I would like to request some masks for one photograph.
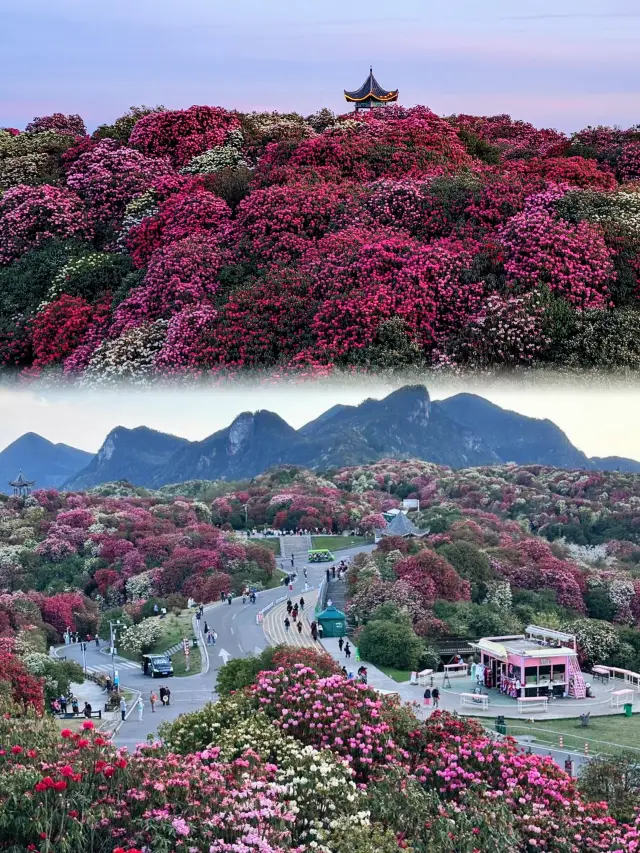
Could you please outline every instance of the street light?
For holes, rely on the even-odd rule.
[[[109,621],[110,629],[110,645],[112,664],[112,669],[113,679],[115,683],[115,652],[114,645],[116,637],[116,631],[121,625],[119,618],[115,623],[113,621]],[[116,627],[114,629],[114,623]]]

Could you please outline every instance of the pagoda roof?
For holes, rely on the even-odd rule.
[[[9,485],[13,487],[29,487],[35,484],[35,480],[31,481],[26,480],[23,476],[22,471],[20,471],[18,476],[16,480],[9,482]]]
[[[387,526],[381,531],[383,536],[416,536],[421,537],[427,534],[428,530],[422,531],[411,521],[405,513],[399,512]]]
[[[384,103],[389,102],[396,101],[398,97],[398,90],[393,91],[387,90],[380,86],[373,74],[372,67],[370,67],[370,73],[368,77],[359,89],[354,91],[350,91],[344,90],[345,99],[350,102],[363,102],[369,100],[373,100]]]

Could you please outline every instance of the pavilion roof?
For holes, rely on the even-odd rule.
[[[386,536],[425,536],[429,531],[422,531],[411,521],[405,513],[400,512],[389,522],[381,533]]]
[[[21,470],[16,480],[8,482],[11,487],[29,487],[34,485],[35,481],[29,481],[25,479]]]
[[[373,74],[372,68],[370,68],[370,73],[368,77],[359,89],[354,91],[350,91],[344,90],[345,99],[350,102],[361,102],[369,100],[375,100],[383,103],[396,101],[398,97],[398,90],[387,90],[380,86]]]

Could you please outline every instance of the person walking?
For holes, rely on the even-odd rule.
[[[336,569],[335,565],[333,565],[331,571],[333,580],[334,579],[336,578]]]
[[[92,708],[91,704],[87,701],[85,701],[84,706],[83,712],[85,717],[90,720],[92,713]]]
[[[99,648],[100,646],[100,640],[98,635],[96,633],[95,640],[95,644],[96,648]]]
[[[212,640],[212,644],[215,644],[217,640],[217,636],[218,636],[215,630],[213,629],[211,632]]]
[[[305,581],[308,579],[308,572],[306,567],[304,567],[303,570],[303,574]]]
[[[284,621],[285,630],[288,634],[290,627],[291,623],[288,617],[286,617]]]
[[[222,603],[224,603],[225,599],[225,593],[222,591],[220,594],[220,598]]]
[[[438,688],[433,688],[432,692],[432,696],[434,708],[434,709],[438,710],[439,706],[440,693]]]
[[[291,556],[291,563],[292,569],[295,565],[295,558],[293,554]]]
[[[291,600],[292,599],[288,599],[286,606],[288,615],[289,613],[290,615],[293,608],[293,604]]]
[[[299,635],[301,635],[303,630],[303,625],[301,621],[298,621],[297,626],[298,631]]]
[[[304,611],[305,602],[303,597],[300,598],[299,607],[301,612]]]
[[[167,700],[167,706],[170,706],[171,689],[168,687],[165,688],[165,693]]]
[[[344,648],[344,652],[347,659],[350,659],[351,655],[351,647],[348,641],[345,644]]]
[[[291,615],[294,622],[298,622],[298,607],[296,603],[293,608]]]
[[[150,704],[152,713],[155,713],[155,705],[158,699],[158,697],[156,693],[152,690],[150,693]]]
[[[229,606],[230,605],[232,604],[232,595],[233,594],[229,593],[227,598]]]
[[[425,706],[431,706],[431,688],[427,687],[424,692],[423,697]]]
[[[205,619],[204,625],[203,632],[206,636],[209,632],[209,628],[207,623]]]
[[[120,701],[120,707],[121,717],[122,721],[125,721],[127,710],[126,700],[125,700],[124,696],[123,696]]]
[[[144,703],[142,697],[140,695],[137,703],[138,719],[139,721],[143,721]]]
[[[317,630],[317,625],[314,621],[311,625],[311,632],[312,638],[314,642],[317,642],[318,635]]]
[[[330,570],[328,567],[326,570],[326,580],[328,584],[332,576],[331,575]]]
[[[159,690],[160,700],[163,706],[166,706],[167,702],[166,688],[162,685]]]
[[[339,649],[341,653],[343,651],[344,643],[344,638],[342,637],[340,637],[338,643]]]

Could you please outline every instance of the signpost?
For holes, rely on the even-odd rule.
[[[187,638],[183,638],[183,647],[185,658],[185,669],[187,672],[190,671],[190,653],[189,642]]]

